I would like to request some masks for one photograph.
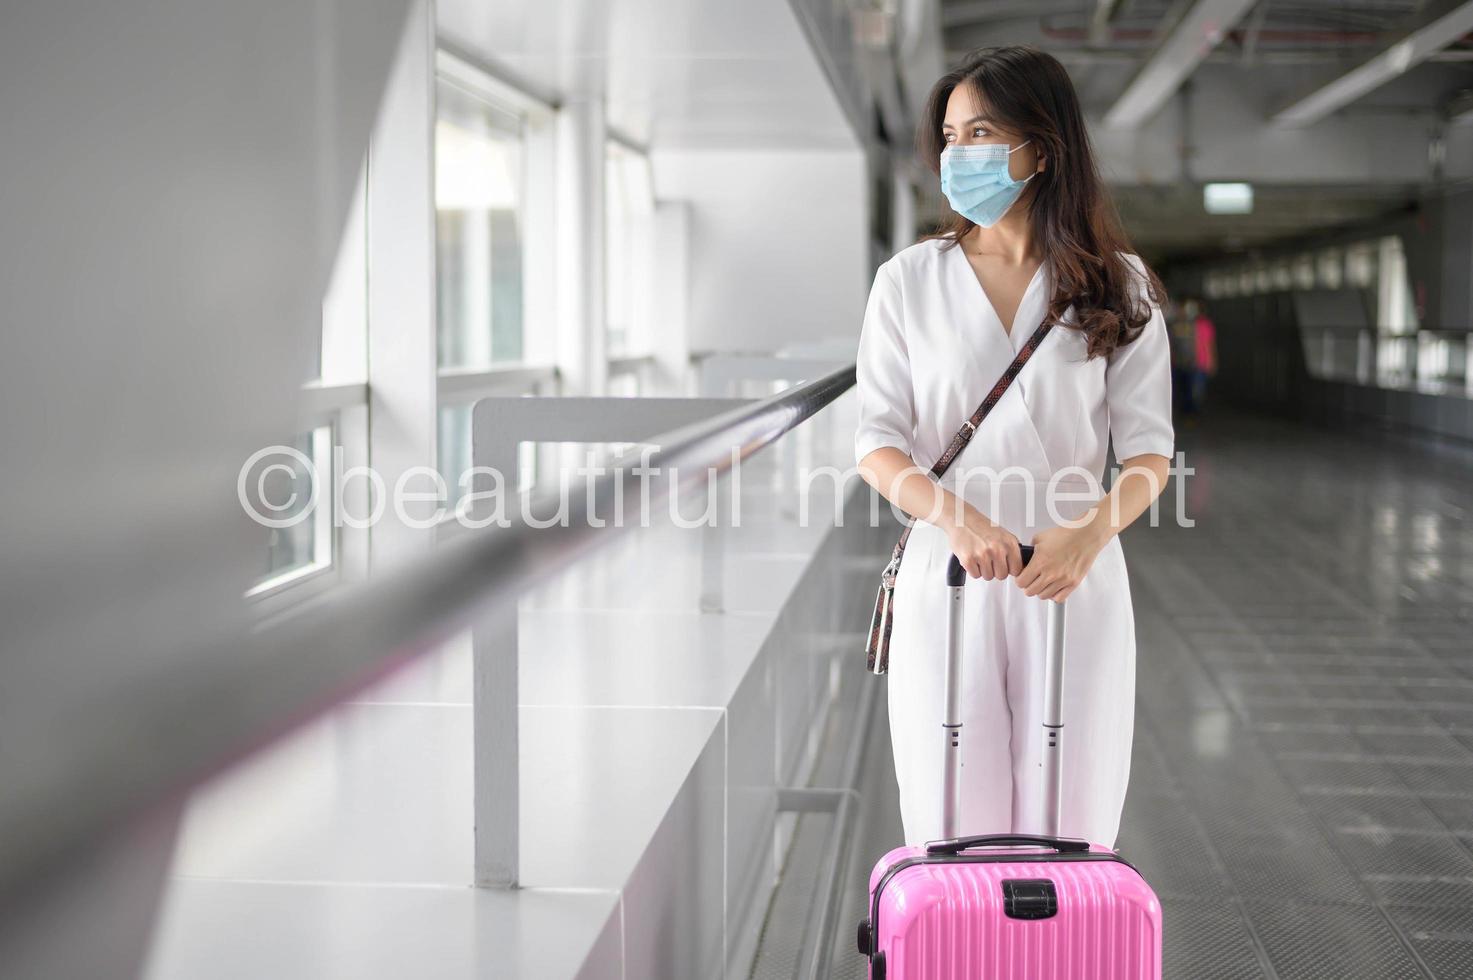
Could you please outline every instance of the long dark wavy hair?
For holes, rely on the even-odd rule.
[[[1123,256],[1132,250],[1097,166],[1075,88],[1063,65],[1054,57],[1029,45],[980,48],[935,83],[926,102],[917,132],[917,153],[939,178],[941,150],[946,146],[942,130],[948,99],[957,86],[969,86],[991,120],[1030,139],[1048,163],[1029,183],[1019,205],[1027,208],[1034,239],[1052,266],[1055,284],[1047,315],[1058,324],[1071,304],[1077,318],[1070,326],[1084,333],[1089,357],[1105,356],[1136,339],[1151,317],[1150,302],[1163,303],[1166,291],[1157,275],[1145,266],[1145,291],[1140,288],[1140,274]],[[954,248],[975,224],[954,211],[938,231],[921,239],[946,238]]]

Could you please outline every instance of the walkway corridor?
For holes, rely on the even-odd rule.
[[[1188,482],[1187,513],[1197,526],[1132,529],[1126,542],[1140,636],[1136,750],[1120,848],[1155,885],[1165,908],[1166,976],[1172,980],[1455,978],[1473,974],[1473,533],[1464,522],[1473,509],[1473,462],[1459,453],[1250,419],[1214,419],[1178,439],[1196,473]],[[836,977],[863,977],[852,935],[871,862],[900,839],[884,712],[879,710],[862,792],[864,808],[834,959]],[[874,682],[855,667],[849,685]]]
[[[1375,437],[1355,438],[1261,422],[1241,421],[1187,433],[1182,441],[1198,473],[1189,481],[1188,514],[1199,518],[1192,530],[1169,526],[1133,534],[1128,542],[1140,633],[1139,732],[1121,849],[1139,863],[1165,902],[1168,976],[1329,978],[1466,977],[1473,971],[1473,668],[1468,639],[1473,595],[1473,478],[1468,461]]]

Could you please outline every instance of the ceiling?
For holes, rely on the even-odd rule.
[[[1137,248],[1159,260],[1248,248],[1362,222],[1408,207],[1438,181],[1473,176],[1473,125],[1446,125],[1459,93],[1473,90],[1473,41],[1461,19],[1473,20],[1473,3],[1420,3],[1396,0],[941,0],[943,39],[948,65],[980,46],[1016,43],[1039,45],[1066,64],[1084,105],[1100,161]],[[1414,54],[1405,73],[1379,81],[1304,124],[1291,125],[1287,108],[1347,76],[1416,28],[1443,35]],[[1249,180],[1255,187],[1255,208],[1250,215],[1208,215],[1201,204],[1204,181]],[[1122,126],[1133,82],[1141,80],[1134,96],[1153,107]],[[922,218],[938,218],[945,204],[931,187]],[[1168,78],[1151,99],[1152,82],[1164,72]]]
[[[484,0],[437,0],[440,35],[495,66],[512,82],[558,101],[598,96],[606,101],[609,126],[635,142],[665,148],[771,147],[856,149],[858,141],[787,0],[735,4],[722,0],[551,0],[535,3],[491,3]]]

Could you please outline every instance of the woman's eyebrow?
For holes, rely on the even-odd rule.
[[[978,122],[983,122],[990,123],[992,120],[984,115],[979,115],[967,120],[962,123],[963,127]],[[948,122],[943,122],[943,129],[953,129],[957,128]]]

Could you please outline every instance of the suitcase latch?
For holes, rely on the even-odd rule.
[[[1051,917],[1057,914],[1057,898],[1054,883],[1047,879],[1006,879],[1001,882],[1004,898],[1004,911],[1009,918],[1035,920]]]

